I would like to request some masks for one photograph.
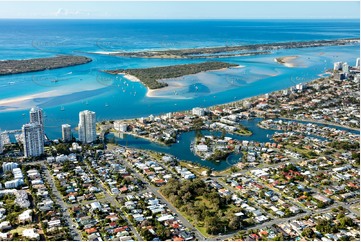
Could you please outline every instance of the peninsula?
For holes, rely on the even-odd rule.
[[[88,63],[92,61],[90,58],[82,56],[78,56],[62,55],[64,56],[59,56],[47,58],[38,58],[22,60],[8,60],[0,61],[0,75],[5,75],[23,73],[39,71],[54,69],[72,66],[84,64]]]
[[[106,53],[109,55],[122,56],[126,57],[147,58],[171,58],[169,59],[185,58],[189,59],[196,58],[216,58],[238,56],[269,54],[273,50],[281,49],[304,48],[315,47],[345,45],[349,44],[358,43],[360,39],[354,38],[347,39],[327,40],[306,41],[300,42],[283,42],[263,44],[246,45],[213,47],[199,48],[183,49],[163,50],[155,51],[151,50],[147,51],[131,52],[120,52]]]
[[[111,74],[124,74],[129,79],[133,80],[137,80],[137,79],[150,89],[157,89],[168,86],[168,84],[159,80],[179,77],[187,75],[199,73],[204,71],[217,70],[232,67],[238,66],[237,64],[233,64],[222,62],[202,62],[204,63],[189,64],[177,65],[158,67],[146,68],[132,69],[128,69],[108,70],[104,72]]]

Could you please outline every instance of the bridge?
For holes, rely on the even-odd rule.
[[[18,130],[6,130],[2,132],[0,131],[1,134],[18,134],[22,133],[22,130],[20,129]]]

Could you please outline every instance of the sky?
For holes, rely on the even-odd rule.
[[[0,0],[0,18],[5,19],[11,18],[42,19],[360,19],[360,1],[304,1],[300,2],[294,1],[234,1],[230,2],[218,1],[197,1],[170,2],[164,1],[134,1],[114,1],[108,2],[93,1],[89,2],[81,1],[4,1]]]

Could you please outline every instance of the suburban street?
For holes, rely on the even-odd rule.
[[[133,233],[136,237],[138,241],[142,241],[143,240],[142,238],[134,227],[126,216],[124,216],[123,212],[120,211],[121,206],[117,200],[112,196],[103,182],[98,178],[96,178],[99,182],[100,188],[105,196],[106,200],[111,203],[114,207],[119,209],[119,215],[127,222]],[[91,172],[91,168],[88,164],[87,162],[83,162],[87,165],[89,172]],[[96,177],[97,177],[97,174],[92,174]]]
[[[128,162],[124,160],[124,164],[128,169],[132,170],[133,174],[144,183],[148,184],[147,185],[147,189],[158,197],[163,203],[167,204],[167,206],[172,212],[177,214],[177,218],[183,223],[183,225],[189,228],[194,232],[197,239],[200,240],[205,240],[206,238],[202,235],[200,231],[193,226],[188,220],[184,218],[178,210],[160,194],[157,187],[154,186],[145,180],[143,176],[142,176],[132,168],[132,167]],[[117,156],[118,160],[119,159],[121,157]]]
[[[57,200],[53,202],[61,206],[61,209],[63,214],[63,218],[67,221],[67,225],[69,226],[70,232],[73,237],[74,240],[82,240],[81,233],[77,230],[77,226],[74,222],[70,216],[68,209],[70,207],[63,200],[62,196],[56,187],[53,179],[48,169],[44,163],[46,162],[44,161],[39,162],[39,163],[42,167],[44,171],[46,178],[45,178]]]

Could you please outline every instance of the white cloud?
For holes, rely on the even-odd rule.
[[[66,15],[66,10],[62,8],[59,8],[57,12],[56,11],[56,16],[61,16]]]
[[[88,11],[72,10],[61,8],[59,8],[55,14],[55,16],[60,17],[70,17],[79,16],[77,17],[86,16],[90,16],[91,14],[92,13]]]

